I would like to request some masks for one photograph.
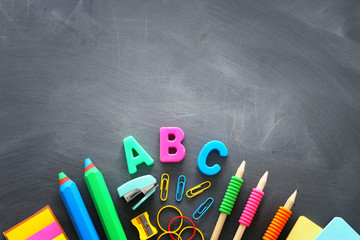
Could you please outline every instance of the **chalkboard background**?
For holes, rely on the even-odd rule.
[[[360,179],[360,2],[331,0],[256,0],[239,1],[169,0],[154,1],[32,0],[1,0],[0,6],[0,231],[4,231],[31,215],[46,205],[50,205],[70,239],[78,239],[58,192],[58,172],[63,171],[76,182],[101,238],[106,239],[83,178],[85,158],[90,157],[104,176],[129,240],[138,238],[138,233],[129,220],[147,210],[154,225],[157,211],[166,204],[175,204],[188,217],[210,195],[216,202],[201,220],[195,222],[209,240],[218,216],[218,209],[229,180],[244,157],[248,158],[243,186],[231,216],[227,220],[220,239],[232,239],[238,225],[237,221],[252,189],[268,168],[270,173],[263,200],[251,227],[246,230],[244,239],[260,239],[278,208],[299,187],[299,192],[293,214],[280,239],[285,239],[298,217],[304,215],[323,227],[335,216],[341,216],[360,233],[359,183]],[[117,196],[116,188],[130,179],[149,173],[159,180],[163,172],[169,173],[171,178],[169,199],[164,203],[159,200],[159,190],[136,211],[132,211],[125,201]],[[159,160],[159,129],[166,126],[178,126],[185,132],[186,157],[180,164],[162,164]],[[121,139],[133,135],[156,161],[152,167],[140,166],[138,173],[131,176],[128,172]],[[215,152],[210,155],[209,164],[219,163],[223,170],[215,177],[206,177],[197,170],[197,157],[203,145],[212,140],[220,140],[229,148],[228,158],[219,158]],[[175,200],[176,179],[181,173],[187,177],[187,189],[207,179],[213,182],[211,189],[193,199],[185,199],[178,204]],[[165,225],[171,213],[164,213],[161,221]]]

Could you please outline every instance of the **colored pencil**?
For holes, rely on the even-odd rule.
[[[82,240],[100,240],[93,223],[90,217],[83,200],[77,187],[75,183],[62,171],[59,175],[59,179],[60,195],[63,201],[69,215],[77,233],[78,237]]]
[[[262,192],[267,182],[268,175],[268,171],[265,172],[265,173],[259,181],[257,186],[253,190],[250,196],[243,212],[240,218],[239,222],[240,224],[234,237],[233,240],[240,240],[242,237],[246,229],[251,223],[253,217],[256,212],[258,206],[264,193]]]
[[[263,240],[276,240],[290,217],[292,213],[290,210],[294,204],[297,194],[297,190],[295,190],[295,191],[288,199],[283,207],[280,207],[273,219],[271,223],[265,233],[263,237]]]
[[[244,160],[239,167],[235,175],[235,179],[233,176],[232,178],[222,203],[222,205],[220,208],[220,214],[214,229],[210,240],[217,240],[219,237],[226,219],[228,215],[230,215],[237,196],[243,182],[242,177],[244,173],[245,169],[246,161]],[[225,212],[222,208],[222,207],[226,207],[227,205],[227,210],[226,214]]]
[[[85,173],[84,177],[91,196],[104,230],[106,235],[107,239],[112,240],[127,240],[126,236],[120,221],[110,194],[102,174],[94,165],[88,157],[85,161]]]

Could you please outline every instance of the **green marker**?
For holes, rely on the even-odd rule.
[[[84,178],[92,199],[96,208],[97,212],[108,240],[127,240],[125,233],[123,229],[114,205],[102,174],[94,165],[88,157],[85,161],[85,173]]]

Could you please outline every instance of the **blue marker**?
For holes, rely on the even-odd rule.
[[[68,177],[62,171],[59,175],[60,194],[63,201],[74,226],[76,230],[77,234],[81,240],[100,240],[93,223],[90,217],[76,184]]]

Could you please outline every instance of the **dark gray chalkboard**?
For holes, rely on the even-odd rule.
[[[36,212],[47,204],[51,206],[70,239],[78,239],[58,192],[58,172],[63,171],[76,182],[102,239],[105,237],[83,178],[84,159],[89,156],[104,175],[129,239],[137,239],[137,230],[130,224],[130,219],[147,210],[154,225],[157,211],[166,204],[176,204],[188,217],[209,195],[215,198],[214,205],[197,224],[208,240],[218,216],[218,209],[229,180],[244,157],[248,158],[244,184],[232,214],[227,220],[221,239],[232,239],[238,225],[237,220],[252,189],[265,171],[269,169],[270,175],[264,198],[252,225],[246,232],[244,239],[260,239],[278,207],[299,187],[299,194],[290,220],[280,238],[285,239],[297,218],[303,214],[323,227],[335,216],[341,216],[360,233],[359,185],[360,173],[360,2],[356,0],[349,1],[327,0],[320,1],[304,0],[191,1],[187,0],[132,1],[54,0],[0,0],[0,231],[4,231]],[[159,201],[159,190],[135,212],[123,200],[118,198],[115,188],[132,178],[151,173],[159,180],[162,172],[168,172],[171,178],[169,200],[164,203]],[[183,162],[176,164],[160,164],[159,159],[159,127],[178,126],[184,130],[187,154]],[[222,171],[214,177],[206,177],[199,172],[196,165],[197,157],[203,145],[213,139],[223,141],[229,149],[229,157],[219,160],[217,154],[211,154],[209,163],[220,163]],[[121,139],[133,135],[156,161],[152,167],[143,166],[133,177],[128,172]],[[214,186],[202,195],[177,203],[174,196],[176,180],[180,173],[186,175],[190,187],[204,180],[211,180]]]

